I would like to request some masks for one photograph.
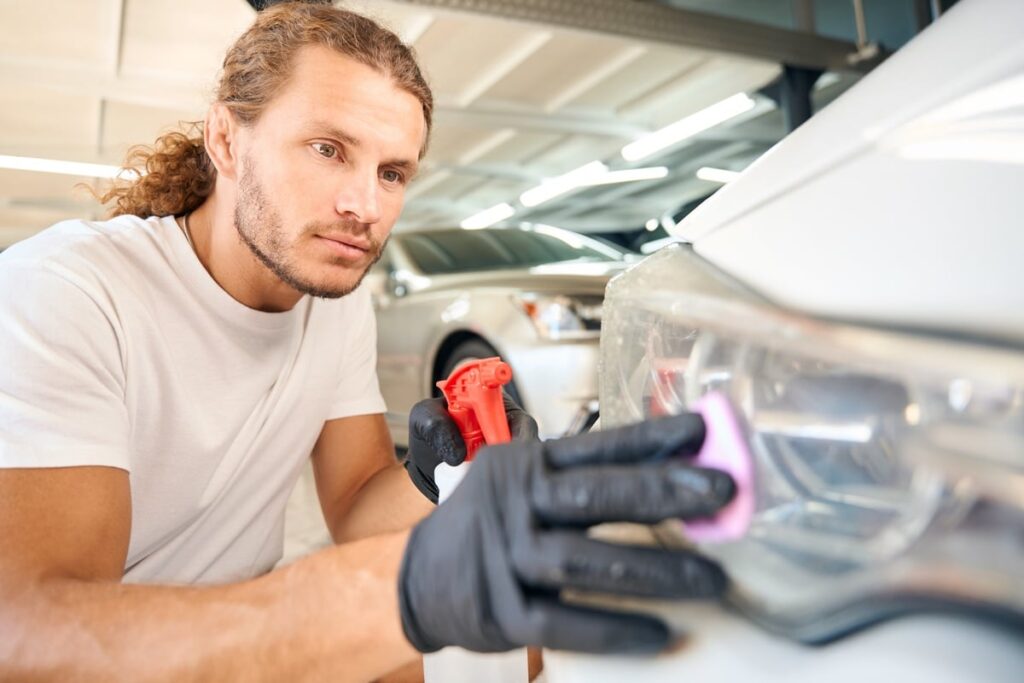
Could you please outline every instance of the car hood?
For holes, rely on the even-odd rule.
[[[817,316],[977,337],[1024,341],[1024,275],[1021,265],[1024,243],[1020,206],[1024,177],[1024,3],[1019,0],[978,0],[959,4],[827,108],[801,127],[690,215],[674,230],[676,235],[694,243],[696,253],[780,305]]]
[[[469,288],[500,288],[573,294],[602,294],[609,279],[633,264],[625,262],[569,262],[544,265],[521,269],[482,271],[436,275],[422,278],[416,291],[434,291],[454,289],[463,290]]]

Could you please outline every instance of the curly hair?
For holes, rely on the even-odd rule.
[[[253,24],[227,51],[215,100],[224,104],[242,125],[252,126],[290,77],[295,56],[300,48],[310,45],[324,46],[375,69],[391,78],[397,86],[415,96],[421,103],[428,137],[432,122],[433,100],[431,91],[419,68],[412,50],[393,33],[366,17],[328,5],[286,1],[261,11]],[[115,181],[111,189],[97,198],[104,204],[113,203],[108,216],[135,215],[140,217],[182,215],[196,209],[214,189],[216,170],[205,149],[201,122],[185,122],[182,129],[164,134],[151,146],[136,146],[129,150],[123,167],[137,172]]]

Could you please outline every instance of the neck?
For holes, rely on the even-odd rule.
[[[234,223],[234,202],[231,198],[219,196],[216,190],[208,199],[189,216],[188,224],[197,257],[204,267],[219,286],[237,301],[252,309],[268,312],[281,312],[291,310],[304,295],[282,281],[257,258],[239,236]]]

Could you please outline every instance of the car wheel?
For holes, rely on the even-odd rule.
[[[484,341],[479,339],[471,339],[461,343],[453,349],[443,363],[440,379],[447,378],[458,367],[469,362],[500,355],[495,349]],[[504,386],[505,392],[519,405],[525,409],[514,379]],[[440,395],[439,389],[435,394]]]

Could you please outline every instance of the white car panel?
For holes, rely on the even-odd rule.
[[[677,229],[702,256],[782,306],[819,316],[1021,340],[1024,333],[1024,274],[1019,266],[1024,243],[1020,220],[1024,182],[1024,3],[1014,0],[964,0],[933,26],[691,214]]]

